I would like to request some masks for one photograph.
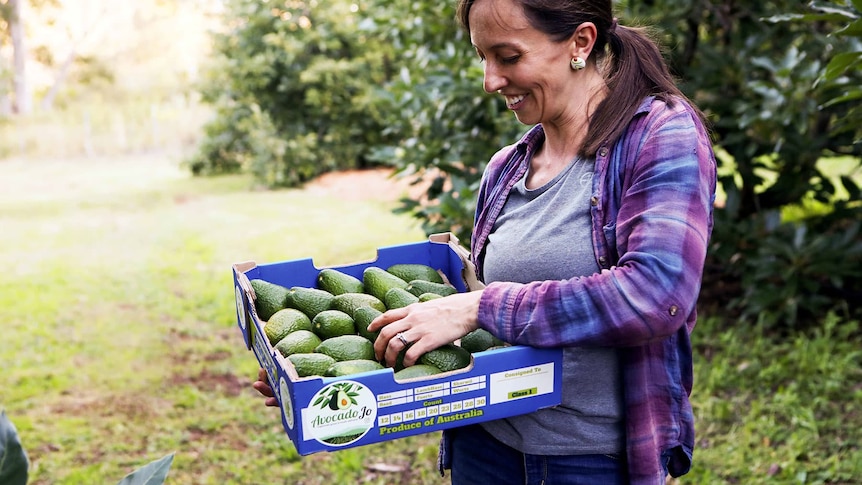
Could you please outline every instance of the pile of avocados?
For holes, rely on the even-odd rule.
[[[443,279],[440,273],[430,266],[416,263],[398,263],[385,268],[370,266],[365,268],[360,279],[334,268],[325,268],[319,271],[315,287],[286,287],[260,279],[249,280],[255,293],[254,306],[259,319],[264,322],[264,332],[271,345],[293,364],[299,377],[321,376],[338,377],[382,369],[383,365],[375,359],[373,345],[378,333],[368,331],[369,322],[387,310],[446,296],[457,293],[457,289]],[[413,366],[403,367],[404,350],[399,356],[394,369],[396,379],[423,377],[464,368],[470,364],[471,354],[503,346],[502,342],[484,329],[478,329],[460,339],[460,345],[448,344],[423,354]]]

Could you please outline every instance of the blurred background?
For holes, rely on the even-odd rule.
[[[19,20],[5,25],[0,90],[0,116],[3,120],[0,157],[88,157],[139,153],[148,151],[188,149],[196,143],[208,110],[202,106],[195,85],[201,78],[201,69],[212,50],[211,32],[221,25],[221,2],[176,1],[112,2],[101,0],[49,1],[4,2],[5,17]]]
[[[250,387],[258,366],[237,332],[229,265],[312,257],[319,266],[373,259],[377,247],[421,240],[429,233],[451,231],[469,242],[476,189],[487,158],[524,131],[499,99],[481,91],[482,67],[454,19],[455,2],[424,0],[0,0],[0,268],[0,400],[29,454],[32,484],[114,483],[139,466],[173,452],[169,483],[446,483],[434,470],[437,436],[429,435],[311,457],[299,457],[282,430],[277,411],[265,408]],[[676,483],[857,483],[862,475],[862,331],[862,20],[861,0],[742,2],[732,0],[614,1],[620,26],[651,26],[682,89],[708,116],[719,161],[720,188],[695,337],[695,388],[691,398],[699,424],[694,470]]]

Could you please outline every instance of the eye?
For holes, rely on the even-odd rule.
[[[520,58],[520,55],[514,55],[516,56],[505,57],[501,59],[501,62],[505,64],[513,64],[517,63]]]

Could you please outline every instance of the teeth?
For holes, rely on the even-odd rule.
[[[517,96],[506,96],[507,105],[509,106],[513,106],[522,101],[526,96],[524,95],[521,95]]]

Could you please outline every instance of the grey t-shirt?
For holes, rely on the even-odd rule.
[[[527,189],[523,177],[513,188],[488,240],[484,263],[485,282],[502,281],[528,283],[532,281],[561,280],[590,275],[599,271],[592,247],[590,205],[594,160],[576,159],[550,182],[534,190]],[[525,453],[551,455],[620,453],[624,448],[621,378],[617,350],[610,348],[564,348],[563,353],[562,405],[514,417],[483,423],[484,428],[502,442]]]

